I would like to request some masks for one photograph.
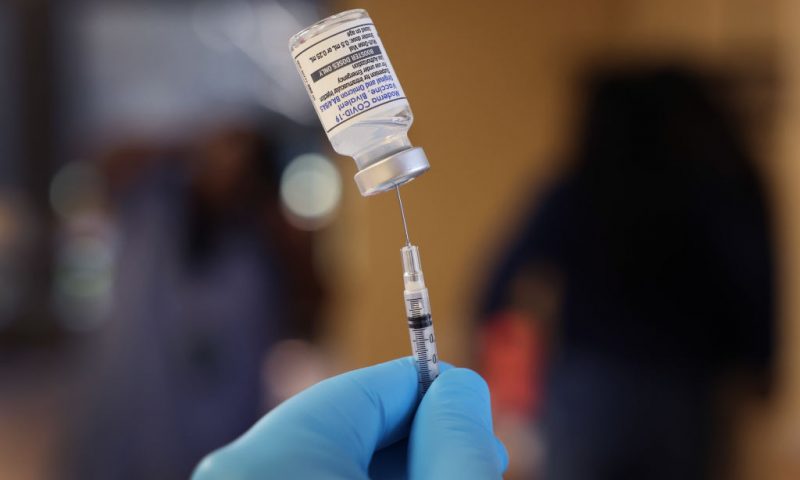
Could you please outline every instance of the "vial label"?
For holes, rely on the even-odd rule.
[[[330,135],[356,117],[387,103],[405,100],[405,96],[374,26],[367,18],[339,25],[333,34],[327,34],[320,40],[313,39],[310,45],[302,44],[291,52],[325,131]]]

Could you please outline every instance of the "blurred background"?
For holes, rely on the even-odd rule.
[[[480,370],[492,388],[496,430],[511,451],[510,479],[673,478],[800,479],[800,297],[793,294],[800,286],[800,174],[800,3],[783,0],[612,0],[333,2],[306,0],[6,0],[0,8],[0,477],[16,479],[184,479],[203,454],[233,439],[279,401],[327,375],[409,354],[399,263],[402,227],[394,195],[361,198],[352,182],[354,163],[332,153],[288,54],[287,39],[298,30],[335,11],[366,7],[376,24],[415,113],[411,141],[427,150],[432,171],[402,189],[412,237],[422,250],[442,359]]]

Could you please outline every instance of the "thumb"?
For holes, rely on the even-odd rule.
[[[489,391],[485,381],[474,371],[461,368],[454,368],[443,373],[431,386],[421,402],[413,421],[409,442],[409,470],[411,479],[448,478],[457,478],[461,480],[500,478],[508,463],[506,450],[493,434]]]

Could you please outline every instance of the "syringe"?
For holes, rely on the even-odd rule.
[[[403,268],[404,292],[404,298],[412,349],[418,375],[419,391],[420,397],[424,395],[431,384],[439,375],[439,369],[435,336],[432,321],[429,296],[424,280],[418,247],[410,243],[402,200],[399,191],[399,187],[395,187],[400,207],[406,239],[406,245],[401,248],[401,253]]]

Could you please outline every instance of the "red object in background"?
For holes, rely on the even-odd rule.
[[[488,384],[491,392],[493,413],[504,415],[513,414],[532,419],[538,415],[543,393],[543,377],[546,355],[544,334],[536,319],[531,315],[513,311],[503,311],[491,317],[481,332],[480,358],[481,372]]]

